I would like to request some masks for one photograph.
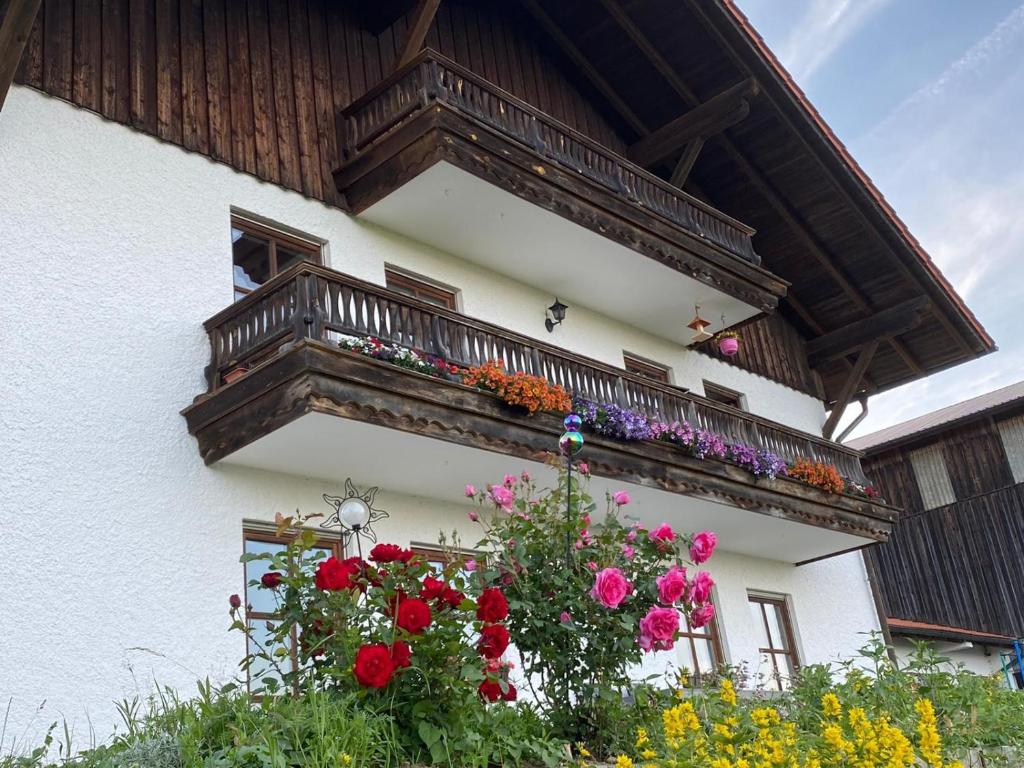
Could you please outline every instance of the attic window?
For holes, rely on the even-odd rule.
[[[942,450],[940,445],[933,445],[909,452],[909,457],[919,489],[924,508],[928,510],[954,503],[956,499],[951,483]]]

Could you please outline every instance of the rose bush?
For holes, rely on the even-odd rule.
[[[645,652],[672,649],[682,627],[681,612],[695,625],[705,625],[713,615],[710,594],[713,581],[707,572],[690,573],[686,568],[709,558],[716,544],[714,534],[682,535],[666,523],[650,531],[620,521],[620,513],[631,500],[624,490],[608,496],[604,518],[596,520],[596,506],[575,472],[570,488],[568,474],[562,470],[557,487],[541,491],[526,473],[518,477],[510,475],[480,490],[471,485],[464,490],[482,506],[471,512],[470,517],[484,528],[479,547],[489,555],[471,575],[482,589],[476,616],[485,621],[506,619],[509,636],[522,660],[522,673],[540,709],[553,725],[555,735],[569,743],[584,742],[600,750],[630,682],[629,670],[639,664]],[[481,648],[492,653],[506,638],[481,637]]]
[[[300,529],[283,552],[245,555],[243,561],[267,560],[267,573],[247,586],[252,590],[270,590],[278,604],[274,620],[247,619],[236,595],[230,601],[234,629],[247,633],[252,651],[242,662],[254,692],[266,695],[322,690],[357,697],[367,710],[392,717],[401,733],[418,739],[425,758],[443,763],[450,745],[444,735],[459,730],[458,723],[474,721],[486,701],[515,701],[517,691],[507,682],[508,666],[499,660],[509,644],[509,632],[503,623],[509,615],[509,604],[498,586],[474,593],[460,561],[453,561],[441,572],[407,548],[385,543],[374,546],[367,559],[327,557],[310,529]],[[298,530],[308,517],[282,518],[278,533]],[[479,594],[477,601],[466,594]]]

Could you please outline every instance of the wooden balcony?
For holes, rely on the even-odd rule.
[[[543,274],[543,284],[573,299],[570,279],[560,286],[556,264],[585,287],[592,300],[601,286],[585,278],[628,269],[634,282],[648,279],[648,296],[658,296],[661,290],[676,308],[700,303],[714,318],[724,313],[733,324],[760,312],[772,312],[786,290],[786,283],[760,267],[751,228],[700,201],[445,57],[428,50],[343,110],[338,121],[343,160],[334,177],[351,213],[465,258],[483,260],[497,270],[530,267],[530,275]]]
[[[545,413],[526,418],[493,396],[457,382],[429,377],[338,348],[338,335],[366,335],[412,347],[465,366],[498,358],[509,368],[539,375],[581,396],[639,410],[668,421],[680,420],[721,433],[730,440],[767,448],[788,459],[806,457],[835,464],[848,478],[863,480],[859,452],[763,418],[718,404],[676,387],[656,383],[605,364],[313,264],[299,264],[206,322],[212,357],[206,372],[208,390],[183,412],[207,464],[220,461],[333,480],[360,467],[370,476],[390,465],[395,471],[373,480],[390,487],[421,472],[415,491],[444,498],[464,482],[509,467],[508,455],[539,464],[552,451],[562,430],[559,418]],[[749,550],[764,554],[764,546],[784,548],[772,556],[807,560],[887,538],[894,511],[861,498],[831,495],[788,479],[763,480],[725,462],[693,459],[672,446],[654,442],[623,443],[591,435],[585,455],[598,479],[633,484],[656,495],[652,507],[679,507],[679,493],[693,498],[706,524],[722,529],[722,520],[738,514],[736,533],[751,538]],[[252,366],[247,374],[227,385],[223,378],[240,366]],[[462,467],[453,477],[439,470],[444,465]]]

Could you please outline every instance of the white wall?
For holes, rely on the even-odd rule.
[[[5,580],[0,596],[4,643],[0,659],[0,704],[13,697],[9,735],[38,731],[62,715],[83,732],[86,709],[100,738],[115,720],[111,699],[149,689],[153,679],[189,692],[194,677],[230,675],[243,648],[239,637],[227,634],[227,594],[241,590],[241,520],[321,506],[320,493],[338,491],[321,482],[236,468],[205,468],[178,412],[201,391],[209,348],[200,323],[232,301],[229,216],[232,205],[328,240],[330,266],[380,283],[385,260],[461,287],[467,313],[546,339],[542,314],[551,297],[539,290],[493,278],[470,265],[359,223],[342,213],[27,89],[13,88],[0,118],[0,244],[4,260],[0,294],[0,434],[0,518]],[[732,661],[751,653],[746,588],[791,593],[806,659],[822,660],[858,644],[851,634],[876,626],[856,556],[800,568],[723,556],[714,564]],[[822,423],[822,405],[805,395],[579,310],[552,340],[594,357],[618,364],[622,348],[675,365],[677,382],[699,388],[702,376],[746,393],[752,410],[812,432]],[[383,493],[380,504],[393,515],[380,529],[385,539],[429,541],[464,520],[461,512],[439,511],[428,501]],[[45,712],[32,712],[45,699]]]
[[[928,641],[938,655],[949,658],[953,665],[962,665],[969,671],[979,675],[998,675],[1001,682],[1005,683],[1005,676],[1002,671],[1000,655],[1001,648],[976,644],[968,648],[964,644],[947,641]],[[914,644],[909,638],[896,636],[892,639],[898,662],[902,665],[907,665],[915,650]]]

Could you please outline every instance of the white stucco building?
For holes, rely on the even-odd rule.
[[[557,418],[519,418],[488,394],[359,359],[332,344],[335,332],[359,333],[358,320],[338,314],[354,294],[361,319],[388,317],[393,334],[424,348],[443,338],[450,359],[477,364],[500,348],[510,368],[527,364],[590,397],[605,393],[652,416],[682,414],[741,443],[834,464],[859,483],[859,454],[821,437],[830,410],[841,410],[869,376],[874,392],[951,362],[911,338],[902,341],[920,371],[904,373],[895,352],[860,365],[871,311],[850,319],[836,296],[814,296],[794,311],[796,285],[816,260],[770,233],[761,242],[734,220],[626,161],[622,145],[607,156],[692,216],[718,223],[685,227],[650,201],[590,177],[547,144],[536,147],[442,91],[373,133],[351,112],[337,119],[348,151],[319,152],[326,173],[316,191],[214,153],[212,128],[206,148],[99,109],[33,75],[31,39],[26,64],[0,112],[0,235],[4,269],[0,298],[2,452],[0,510],[6,580],[0,599],[4,641],[0,661],[0,702],[11,701],[9,734],[38,732],[56,718],[103,737],[116,722],[115,699],[150,693],[155,682],[188,693],[197,679],[230,680],[245,649],[242,636],[228,632],[227,595],[245,590],[240,556],[247,538],[265,534],[276,513],[317,510],[351,478],[358,488],[381,486],[376,505],[390,513],[376,528],[380,540],[430,548],[444,531],[475,542],[461,488],[525,469],[544,477],[543,452],[555,449]],[[711,563],[718,616],[711,632],[657,663],[715,663],[747,666],[753,680],[770,683],[772,658],[780,669],[850,657],[881,625],[860,549],[887,536],[896,512],[875,499],[826,492],[794,480],[761,480],[726,462],[678,458],[658,444],[623,444],[587,435],[595,494],[626,487],[643,522],[717,531],[721,548]],[[878,258],[892,275],[912,275],[898,303],[878,293],[877,310],[924,295],[941,331],[963,336],[963,360],[991,343],[923,256],[897,237]],[[763,51],[751,71],[773,99],[752,102],[759,111],[808,109]],[[742,353],[734,360],[693,346],[694,304],[714,331],[740,324]],[[724,187],[720,198],[738,200],[728,214],[776,221],[779,206],[744,203]],[[856,209],[874,190],[864,178],[829,204]],[[805,112],[812,160],[834,139]],[[544,312],[557,296],[569,307],[564,322],[547,331]],[[434,120],[401,149],[385,143],[419,121]],[[708,165],[694,194],[716,201],[715,169]],[[812,237],[848,260],[842,235],[823,230]],[[867,226],[899,222],[877,199]],[[236,123],[225,136],[251,145],[253,126]],[[509,111],[528,108],[495,87]],[[423,144],[421,166],[402,154]],[[339,167],[338,193],[328,190],[329,172]],[[238,364],[249,372],[229,382],[223,377]],[[320,173],[300,152],[302,175]],[[424,61],[460,72],[438,55]],[[575,99],[602,101],[583,86]],[[532,153],[532,177],[518,155]]]

